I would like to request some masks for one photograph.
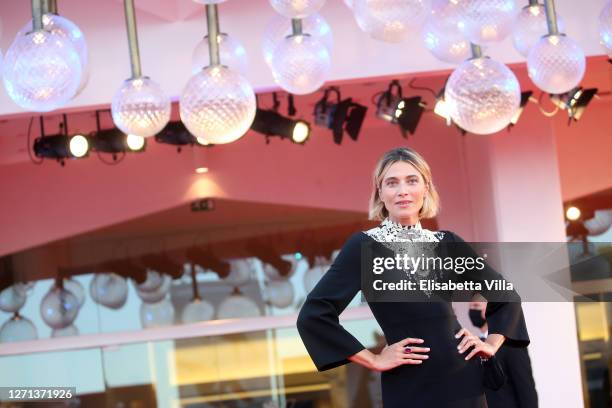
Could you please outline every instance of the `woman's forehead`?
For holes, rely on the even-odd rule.
[[[411,164],[403,161],[399,161],[394,163],[384,172],[383,177],[384,178],[394,177],[399,178],[411,176],[413,175],[420,176],[419,171]]]

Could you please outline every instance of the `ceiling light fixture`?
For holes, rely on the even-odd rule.
[[[386,121],[393,123],[398,124],[404,137],[407,137],[407,133],[414,134],[419,121],[424,111],[425,104],[422,102],[422,98],[418,96],[408,98],[404,98],[402,94],[402,88],[398,80],[393,80],[386,91],[382,92],[378,98],[376,103],[377,107],[377,116]]]
[[[316,103],[314,112],[315,124],[332,130],[334,142],[339,145],[341,144],[344,132],[346,132],[352,140],[357,141],[362,126],[367,112],[367,107],[354,102],[349,98],[342,100],[339,89],[335,87],[331,87],[326,89],[322,98]],[[333,103],[328,100],[329,96],[332,92],[336,94],[336,103]]]
[[[51,158],[56,159],[63,167],[65,164],[65,159],[82,158],[87,156],[90,150],[90,146],[88,138],[82,134],[68,135],[67,126],[67,120],[66,115],[63,115],[63,122],[61,126],[63,133],[49,136],[45,136],[44,125],[44,121],[42,115],[40,118],[40,124],[41,136],[34,141],[33,150],[36,156],[40,158]]]
[[[288,139],[297,144],[303,144],[310,137],[311,129],[310,124],[303,120],[288,118],[273,110],[258,109],[252,125],[250,129],[263,134],[267,137],[272,136],[279,136],[283,139]]]
[[[593,98],[598,92],[598,88],[590,88],[586,89],[581,87],[577,87],[566,93],[561,95],[551,95],[551,101],[558,107],[567,111],[569,118],[568,125],[572,121],[578,121],[583,114],[587,106]]]

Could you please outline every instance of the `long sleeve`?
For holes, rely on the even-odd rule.
[[[308,295],[299,313],[297,321],[297,328],[304,344],[315,365],[319,371],[327,370],[350,362],[349,357],[366,348],[339,323],[339,316],[361,288],[360,271],[362,233],[357,233],[352,235],[345,244],[329,269]]]
[[[500,299],[499,291],[492,295],[493,291],[483,290],[479,292],[488,301],[486,312],[489,334],[500,334],[504,335],[506,339],[504,345],[512,347],[524,347],[528,346],[530,342],[519,295],[515,290],[509,291],[504,291],[503,299]],[[460,279],[476,281],[480,282],[482,287],[486,288],[485,280],[503,279],[502,276],[485,262],[485,268],[481,271],[472,271],[459,275]],[[478,257],[472,247],[456,234],[451,233],[454,247],[455,256]],[[495,298],[495,301],[491,301],[490,298]]]

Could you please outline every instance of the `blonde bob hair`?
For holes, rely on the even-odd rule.
[[[369,205],[369,220],[382,220],[388,217],[389,213],[380,197],[379,193],[384,175],[392,164],[401,161],[408,163],[415,167],[422,177],[425,184],[428,188],[423,199],[423,205],[419,212],[419,219],[432,218],[436,216],[440,210],[440,198],[433,182],[430,167],[424,158],[418,153],[412,149],[405,147],[400,147],[386,152],[378,162],[373,173],[373,184],[372,193]]]

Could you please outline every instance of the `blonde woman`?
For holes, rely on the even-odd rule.
[[[460,326],[449,302],[368,302],[373,314],[384,333],[387,344],[379,354],[371,353],[350,333],[339,324],[338,317],[361,288],[361,245],[391,242],[427,242],[458,243],[465,242],[451,231],[431,231],[421,228],[420,219],[435,217],[440,209],[440,200],[433,181],[430,167],[421,155],[409,148],[396,148],[384,154],[374,170],[372,197],[370,204],[370,218],[382,221],[378,227],[353,234],[344,245],[331,267],[308,296],[298,316],[297,328],[308,352],[320,372],[351,362],[381,373],[383,401],[385,408],[400,407],[421,408],[487,408],[483,385],[483,368],[480,360],[493,357],[502,344],[518,347],[527,347],[529,340],[520,302],[490,302],[487,311],[489,335],[484,342]]]

